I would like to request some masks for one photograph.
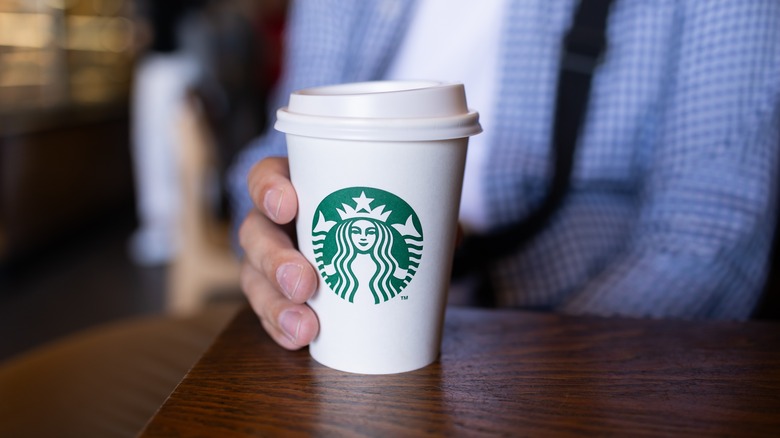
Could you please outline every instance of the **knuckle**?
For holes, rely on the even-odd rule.
[[[253,213],[251,211],[244,219],[239,228],[238,233],[239,245],[246,250],[250,242],[250,236],[251,232],[250,229],[251,225],[250,223],[251,217]]]
[[[248,296],[253,285],[253,276],[252,267],[246,261],[241,265],[240,274],[240,278],[239,278],[242,291]]]

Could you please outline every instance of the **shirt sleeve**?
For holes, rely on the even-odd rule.
[[[671,317],[747,318],[758,301],[767,270],[767,260],[776,219],[780,104],[780,3],[768,1],[697,2],[688,2],[676,44],[670,45],[677,52],[657,121],[658,127],[641,197],[640,216],[628,249],[589,282],[585,288],[569,297],[560,310],[570,313],[586,314]]]
[[[269,100],[269,120],[273,123],[276,119],[275,111],[287,103],[289,95],[293,90],[337,82],[342,79],[348,47],[349,31],[361,5],[354,0],[322,0],[316,1],[303,0],[290,3],[285,31],[285,49],[282,75]],[[238,226],[254,206],[248,192],[246,178],[252,166],[266,157],[287,156],[285,135],[275,130],[271,124],[263,135],[251,142],[235,159],[228,174],[226,182],[230,197],[234,228],[234,244]]]

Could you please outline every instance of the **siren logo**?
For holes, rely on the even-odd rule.
[[[339,297],[352,303],[369,301],[378,304],[388,301],[403,291],[415,275],[421,260],[423,245],[422,227],[416,213],[405,201],[391,193],[379,189],[366,187],[353,187],[339,190],[327,196],[319,205],[315,212],[312,227],[313,243],[317,269],[331,290]]]

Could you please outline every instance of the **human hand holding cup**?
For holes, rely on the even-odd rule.
[[[290,175],[298,202],[296,225],[299,250],[315,268],[319,278],[317,289],[307,303],[319,319],[319,332],[310,345],[310,354],[320,363],[339,370],[369,374],[383,374],[410,371],[428,365],[438,357],[452,259],[468,137],[481,132],[477,113],[467,109],[463,85],[423,81],[382,81],[339,85],[302,90],[291,94],[289,105],[278,111],[275,128],[287,134]]]

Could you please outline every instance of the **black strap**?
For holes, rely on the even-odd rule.
[[[572,25],[564,37],[558,79],[553,136],[554,171],[549,190],[537,209],[521,221],[482,235],[467,236],[459,247],[455,255],[452,275],[457,278],[472,272],[483,271],[490,262],[518,250],[549,223],[549,219],[558,209],[568,192],[575,148],[586,110],[594,71],[600,63],[607,45],[606,27],[609,10],[613,0],[581,0],[574,17]]]

